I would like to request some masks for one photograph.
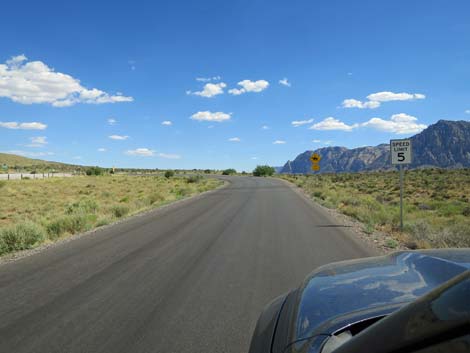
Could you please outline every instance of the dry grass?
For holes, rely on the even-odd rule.
[[[456,170],[425,169],[405,172],[405,209],[404,232],[399,231],[399,176],[397,172],[358,173],[352,174],[330,174],[303,176],[280,176],[302,188],[314,199],[326,207],[333,208],[362,222],[367,233],[377,230],[390,234],[398,241],[411,248],[448,247],[470,247],[470,169]]]
[[[0,183],[0,254],[21,249],[33,247],[45,241],[52,241],[64,236],[87,230],[110,223],[120,218],[153,208],[186,197],[215,188],[222,184],[220,180],[189,177],[177,177],[168,179],[161,176],[106,176],[58,178],[39,180],[16,180]]]

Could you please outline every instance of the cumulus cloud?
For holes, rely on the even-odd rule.
[[[312,123],[315,120],[313,118],[306,120],[292,121],[291,124],[292,126],[297,127],[308,124]]]
[[[108,150],[105,148],[98,148],[97,151],[101,152],[105,152]]]
[[[43,136],[39,136],[35,137],[31,137],[30,139],[31,143],[25,146],[28,147],[32,147],[34,148],[39,147],[43,147],[48,143],[47,141],[47,137]]]
[[[158,156],[162,158],[169,159],[181,159],[182,157],[180,155],[176,154],[170,154],[162,153],[158,153]]]
[[[321,140],[315,139],[311,141],[314,143],[321,143]]]
[[[128,150],[124,153],[131,156],[137,156],[150,157],[155,155],[155,151],[147,148],[138,148],[133,150]]]
[[[260,128],[263,130],[268,130],[269,128],[269,126],[265,125],[264,125]]]
[[[218,83],[209,83],[205,84],[202,91],[198,91],[194,92],[190,91],[185,92],[190,95],[195,95],[208,98],[216,96],[224,93],[223,89],[226,87],[226,84],[222,82]]]
[[[117,122],[117,120],[113,118],[108,118],[110,119],[107,119],[108,124],[111,125],[111,126],[116,124]]]
[[[407,92],[396,93],[388,91],[384,91],[371,94],[367,96],[368,101],[363,102],[359,100],[353,99],[346,99],[342,102],[342,106],[345,108],[373,109],[379,107],[383,102],[394,101],[407,101],[424,99],[427,97],[423,94],[417,93],[405,93]]]
[[[413,116],[403,113],[395,114],[391,116],[390,120],[386,120],[379,118],[373,118],[366,122],[360,125],[366,127],[370,127],[380,131],[390,132],[398,134],[408,134],[417,133],[425,129],[428,125],[417,123],[417,118]]]
[[[19,55],[7,60],[5,64],[0,64],[0,97],[8,98],[17,103],[24,104],[50,104],[56,107],[62,107],[71,106],[78,103],[97,104],[123,102],[132,102],[134,98],[118,94],[113,95],[95,88],[88,89],[82,86],[79,80],[67,74],[61,73],[56,71],[40,61],[28,61],[25,55]]]
[[[311,126],[309,129],[318,130],[332,130],[347,131],[351,131],[358,126],[358,124],[348,125],[345,123],[333,117],[327,117],[322,121]]]
[[[242,140],[238,137],[231,137],[233,138],[229,138],[228,141],[233,142],[239,142]]]
[[[229,113],[219,112],[201,111],[192,115],[190,118],[194,120],[200,121],[221,122],[227,121],[231,119],[231,114]]]
[[[260,92],[264,90],[269,87],[269,82],[265,80],[260,80],[254,81],[248,80],[244,80],[239,82],[238,81],[238,85],[242,87],[240,88],[234,88],[229,90],[228,92],[233,95],[240,95],[249,92],[256,92],[256,93]]]
[[[286,141],[282,140],[276,140],[272,143],[275,144],[286,144]]]
[[[130,137],[126,135],[110,135],[109,138],[113,140],[126,140]]]
[[[172,121],[166,120],[162,122],[161,125],[167,126],[171,126],[172,125]]]
[[[214,76],[212,77],[200,77],[196,78],[196,81],[201,82],[205,82],[216,81],[221,80],[221,76]]]
[[[396,93],[388,91],[383,91],[385,92],[379,92],[368,95],[367,98],[371,101],[383,102],[394,101],[404,101],[411,100],[424,99],[427,97],[423,94],[412,94],[403,92],[401,93]]]
[[[466,114],[470,114],[470,109],[466,110],[465,111]]]
[[[364,102],[354,99],[346,99],[342,102],[342,106],[345,108],[350,108],[369,109],[373,109],[379,107],[381,103],[377,101],[370,101]]]
[[[278,81],[279,83],[280,84],[284,86],[291,87],[291,83],[287,81],[289,80],[286,78],[284,78]]]
[[[29,157],[41,157],[54,155],[54,153],[52,152],[34,152],[18,150],[10,150],[12,151],[7,151],[4,153],[19,155]]]
[[[33,130],[43,130],[47,128],[47,125],[39,122],[22,123],[14,122],[0,122],[0,127],[11,129]]]

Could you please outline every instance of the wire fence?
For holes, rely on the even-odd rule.
[[[68,173],[7,173],[5,174],[0,174],[0,180],[11,180],[32,179],[42,179],[56,177],[70,177],[74,176],[74,174]]]

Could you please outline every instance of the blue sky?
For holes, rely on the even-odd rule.
[[[132,1],[96,2],[35,1],[9,2],[2,5],[0,53],[0,151],[21,153],[27,156],[87,165],[157,168],[233,168],[249,171],[258,164],[281,165],[301,152],[330,145],[353,147],[383,143],[390,139],[410,136],[440,119],[465,120],[470,119],[470,3],[466,1],[311,1]]]

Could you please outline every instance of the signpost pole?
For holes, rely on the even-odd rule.
[[[399,166],[400,172],[400,229],[403,233],[403,191],[404,186],[403,175],[404,171],[403,170],[403,165],[401,165]]]

